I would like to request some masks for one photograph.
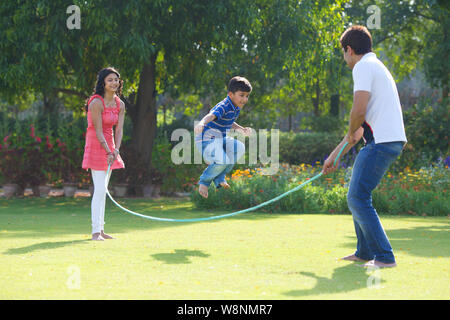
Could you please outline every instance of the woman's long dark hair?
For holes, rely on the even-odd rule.
[[[108,67],[99,71],[97,75],[97,79],[95,87],[93,91],[92,95],[96,95],[94,94],[100,95],[104,98],[105,88],[105,79],[109,74],[113,73],[117,75],[119,79],[119,86],[116,92],[117,97],[122,95],[123,81],[124,80],[120,79],[120,75],[118,71],[112,67]],[[88,104],[90,97],[86,100],[85,110],[88,111]]]

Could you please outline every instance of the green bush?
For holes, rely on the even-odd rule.
[[[448,128],[450,127],[449,114],[449,99],[445,99],[439,104],[433,107],[424,100],[408,110],[404,112],[405,129],[408,141],[404,151],[398,162],[395,164],[395,168],[403,168],[408,166],[413,169],[418,169],[421,167],[428,166],[432,163],[449,156],[449,135]]]
[[[306,118],[306,122],[310,127],[312,132],[332,133],[338,135],[344,136],[346,132],[347,127],[347,123],[345,120],[335,116],[329,115],[324,115],[322,116],[314,116]]]
[[[170,195],[174,192],[185,191],[191,191],[192,187],[196,184],[201,173],[204,169],[206,165],[186,164],[175,164],[172,162],[171,155],[173,146],[167,137],[161,136],[155,140],[152,156],[152,177],[154,181],[161,184],[161,191],[165,194]],[[191,141],[191,156],[195,151],[194,141]]]
[[[343,138],[341,135],[334,133],[321,133],[303,132],[299,133],[281,132],[280,135],[279,147],[280,153],[280,162],[295,165],[303,163],[315,164],[318,160],[321,164],[334,149]]]
[[[373,194],[373,204],[379,213],[396,214],[427,215],[447,215],[450,210],[450,199],[447,194],[450,186],[450,177],[448,168],[441,166],[434,166],[417,171],[406,170],[397,174],[387,173]],[[200,196],[196,190],[192,192],[191,199],[198,208],[229,210],[239,210],[249,208],[269,200],[292,189],[318,173],[317,168],[305,164],[298,166],[283,165],[281,169],[275,176],[262,176],[258,169],[236,170],[230,180],[231,189],[215,189],[212,185],[209,189],[209,196],[206,200]],[[318,179],[276,202],[261,208],[260,211],[267,212],[308,213],[349,213],[347,205],[347,192],[351,169],[348,168]]]
[[[81,182],[85,174],[81,168],[82,154],[84,143],[82,134],[75,134],[75,126],[69,126],[67,133],[56,139],[48,135],[43,135],[32,124],[27,128],[22,125],[17,124],[14,131],[2,138],[3,144],[0,144],[0,171],[3,177],[3,182],[8,183],[16,183],[23,189],[28,186],[32,187],[47,184],[57,185],[63,181]]]

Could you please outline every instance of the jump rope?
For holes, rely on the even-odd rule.
[[[114,204],[121,209],[126,212],[139,217],[146,219],[158,221],[173,222],[192,222],[205,221],[219,219],[234,216],[248,212],[253,211],[272,203],[277,201],[290,194],[302,188],[306,185],[317,179],[323,175],[321,171],[320,173],[307,180],[296,187],[272,199],[255,206],[242,210],[226,214],[209,217],[200,218],[182,219],[163,218],[159,217],[150,216],[135,212],[128,209],[119,204],[110,194],[108,188],[108,179],[106,178],[105,181],[106,192],[109,197]],[[339,152],[334,162],[334,166],[336,164],[346,146],[347,146],[348,142],[345,143]],[[111,165],[109,164],[106,177],[110,176]]]

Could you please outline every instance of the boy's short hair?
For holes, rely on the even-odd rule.
[[[356,54],[360,55],[361,54],[365,54],[372,51],[372,37],[368,29],[364,26],[359,25],[355,25],[350,27],[344,32],[340,38],[341,45],[345,52],[346,52],[348,45],[354,50]]]
[[[228,86],[228,92],[230,92],[234,93],[237,91],[247,92],[251,92],[252,91],[252,87],[250,83],[246,78],[239,76],[235,76],[229,81]]]

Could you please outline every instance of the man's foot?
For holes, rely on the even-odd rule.
[[[111,235],[105,234],[102,230],[101,233],[101,237],[104,239],[114,239],[114,237],[110,236]]]
[[[365,260],[358,257],[354,254],[338,259],[341,260],[351,261],[362,262],[368,262],[368,260]]]
[[[208,198],[208,187],[204,185],[200,184],[199,187],[199,193],[202,197],[207,198]]]
[[[220,185],[222,187],[226,189],[229,189],[230,187],[230,186],[227,182],[223,181],[225,182],[221,182]]]
[[[100,233],[96,233],[92,234],[92,240],[97,241],[103,241],[105,240],[101,235]]]
[[[392,268],[397,266],[398,265],[394,262],[395,263],[385,263],[378,261],[374,260],[370,260],[370,261],[362,265],[362,267],[367,268]]]

